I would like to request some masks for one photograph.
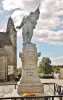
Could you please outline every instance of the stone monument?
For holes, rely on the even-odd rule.
[[[36,12],[31,12],[29,15],[29,16],[23,18],[21,25],[16,28],[21,28],[22,26],[22,30],[23,42],[23,46],[22,53],[19,54],[20,59],[21,57],[22,63],[22,76],[19,83],[18,82],[18,86],[17,90],[19,94],[27,92],[32,93],[43,93],[44,91],[43,85],[40,80],[38,76],[37,68],[38,58],[40,55],[40,53],[37,53],[37,51],[36,44],[31,43],[31,41],[33,34],[33,28],[34,30],[36,23],[37,25],[37,19],[38,21],[40,10],[39,12],[39,7],[34,11]]]

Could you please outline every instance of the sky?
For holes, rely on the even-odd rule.
[[[14,0],[16,1],[12,0],[0,0],[0,31],[6,31],[7,22],[9,17],[11,16],[14,22],[15,27],[20,25],[21,22],[23,17],[27,15],[32,11],[35,11],[38,7],[40,4],[40,16],[37,22],[36,28],[34,30],[33,37],[31,42],[36,44],[37,50],[37,52],[41,52],[41,56],[39,57],[39,61],[44,57],[48,57],[50,58],[53,65],[63,65],[63,0]],[[19,52],[22,52],[22,42],[23,44],[22,37],[22,29],[18,30],[19,29],[15,29],[17,30],[17,66],[20,67],[21,67],[21,59],[19,57]]]

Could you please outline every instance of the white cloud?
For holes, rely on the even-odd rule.
[[[10,10],[16,8],[20,8],[23,10],[21,11],[15,11],[12,15],[12,17],[16,26],[18,26],[21,22],[22,19],[24,15],[27,15],[30,11],[34,11],[39,5],[40,3],[40,16],[38,21],[37,24],[36,28],[34,32],[33,39],[37,41],[44,42],[52,43],[56,44],[60,43],[58,44],[63,44],[63,30],[61,30],[57,29],[59,30],[55,32],[52,30],[59,26],[63,23],[63,20],[60,19],[59,16],[63,16],[63,0],[14,0],[16,1],[10,0],[4,0],[3,3],[3,8],[6,10]],[[17,33],[19,33],[18,37],[20,34],[20,32]]]
[[[18,10],[20,11],[15,11],[12,15],[11,17],[13,18],[15,26],[21,25],[19,24],[21,23],[23,16],[24,16],[28,14],[28,12],[24,11],[22,11]]]
[[[52,63],[52,65],[63,65],[63,56],[59,57],[53,58],[50,58]]]
[[[23,8],[22,1],[23,0],[14,0],[16,1],[10,0],[5,0],[1,3],[3,3],[3,8],[6,10],[11,10],[17,8]]]
[[[58,25],[59,27],[61,23],[60,18],[53,18],[49,19],[46,20],[44,19],[39,19],[37,23],[37,27],[36,25],[37,29],[47,29],[45,30],[49,29],[47,30],[52,30],[56,28]]]
[[[21,8],[28,11],[33,10],[39,5],[41,0],[14,0],[16,1],[10,0],[5,0],[1,3],[3,3],[3,8],[6,10],[10,10],[16,8]]]
[[[0,29],[0,32],[4,32],[4,29]]]
[[[60,44],[62,45],[63,43],[63,29],[61,32],[61,30],[57,32],[52,31],[44,29],[43,31],[43,29],[39,31],[35,30],[34,33],[33,41],[34,40],[36,40],[37,42],[37,40],[41,42],[47,42],[53,44],[57,44],[55,45]]]

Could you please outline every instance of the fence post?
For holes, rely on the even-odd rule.
[[[60,100],[62,100],[62,97],[60,97]]]
[[[54,97],[52,97],[52,100],[54,100]]]
[[[55,86],[55,82],[54,84],[54,96],[55,94],[56,90]]]
[[[16,83],[15,85],[15,90],[16,88]]]
[[[25,99],[21,97],[21,100],[23,100]]]

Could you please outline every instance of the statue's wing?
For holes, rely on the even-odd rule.
[[[39,10],[39,6],[35,11],[35,13],[34,11],[32,16],[34,20],[35,19],[37,21],[39,17],[40,11]]]

